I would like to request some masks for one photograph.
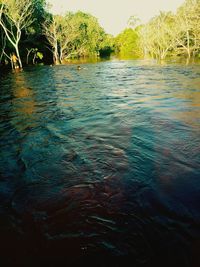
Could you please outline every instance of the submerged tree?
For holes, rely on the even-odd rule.
[[[57,16],[52,16],[52,18],[50,18],[43,23],[43,32],[46,38],[50,45],[50,49],[53,55],[53,60],[55,65],[60,64],[59,57],[59,36],[60,28],[59,17]]]
[[[71,54],[75,53],[76,47],[75,48],[76,40],[80,34],[79,30],[76,24],[74,23],[73,18],[74,15],[72,13],[68,13],[66,16],[54,15],[47,20],[43,23],[43,32],[50,45],[50,49],[53,55],[53,60],[55,65],[60,64],[63,62],[64,58],[70,57]]]
[[[58,17],[59,23],[59,33],[58,37],[59,47],[59,59],[61,63],[66,59],[72,57],[76,52],[75,44],[75,40],[77,39],[80,34],[79,30],[76,24],[73,19],[74,15],[73,13],[69,12],[64,17],[60,16]]]
[[[174,18],[173,14],[169,12],[165,13],[166,12],[160,12],[160,14],[152,19],[148,24],[142,26],[140,30],[140,36],[141,46],[143,47],[144,55],[149,55],[154,58],[161,60],[165,59],[168,53],[173,49],[174,45],[174,37],[172,29],[173,29],[174,23]]]
[[[175,19],[176,17],[176,24],[173,30],[175,40],[177,45],[176,46],[175,53],[178,55],[182,55],[182,54],[187,56],[188,60],[193,56],[195,56],[195,55],[200,48],[200,1],[198,0],[188,0],[178,9]]]
[[[29,26],[33,21],[32,15],[33,9],[32,1],[30,0],[1,0],[0,3],[0,25],[3,29],[5,33],[6,37],[15,50],[19,63],[19,67],[22,68],[22,64],[19,49],[19,43],[21,39],[22,34],[22,30]]]
[[[54,60],[54,64],[59,64],[63,62],[67,59],[71,57],[81,57],[95,55],[99,55],[100,50],[104,49],[103,45],[108,45],[108,36],[103,29],[99,24],[97,19],[90,14],[84,13],[79,11],[75,13],[68,13],[64,16],[54,15],[47,20],[43,24],[43,32],[50,45],[50,49],[52,52]]]
[[[167,55],[174,56],[180,56],[184,55],[189,59],[197,54],[200,49],[200,0],[186,0],[184,4],[177,10],[176,14],[162,12],[157,16],[150,20],[150,22],[142,26],[140,32],[140,41],[144,51],[144,55],[149,55],[154,58],[161,59],[165,59]]]

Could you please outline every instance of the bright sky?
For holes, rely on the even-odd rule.
[[[175,12],[177,8],[185,1],[183,0],[47,0],[52,6],[51,11],[55,14],[63,14],[68,11],[76,11],[80,10],[84,12],[87,12],[98,18],[99,22],[106,32],[115,35],[119,33],[127,26],[127,22],[131,15],[135,15],[140,18],[141,22],[146,22],[154,16],[159,14],[159,11],[171,11]]]

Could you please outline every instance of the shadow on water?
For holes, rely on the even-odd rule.
[[[200,205],[200,153],[200,87],[200,75],[199,66],[174,64],[158,65],[154,62],[135,60],[126,61],[114,59],[110,61],[94,63],[82,63],[81,70],[77,71],[77,63],[60,66],[41,66],[37,68],[30,67],[19,73],[3,75],[0,78],[1,89],[0,94],[1,133],[0,146],[0,217],[0,261],[6,266],[164,266],[196,267],[200,265]]]

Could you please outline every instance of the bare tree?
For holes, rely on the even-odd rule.
[[[57,16],[53,16],[51,20],[50,19],[45,21],[43,24],[43,32],[51,47],[51,49],[50,49],[53,54],[54,65],[55,64],[57,65],[61,63],[59,59],[59,38],[60,24]]]
[[[32,17],[33,9],[32,0],[1,0],[0,3],[0,25],[3,29],[8,40],[14,48],[19,62],[19,67],[22,68],[22,64],[19,51],[19,43],[21,39],[22,30],[29,26],[33,21]]]

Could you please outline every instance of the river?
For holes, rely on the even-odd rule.
[[[178,63],[160,65],[152,61],[138,60],[113,60],[103,62],[82,64],[79,71],[76,64],[57,66],[41,66],[25,68],[22,72],[0,74],[0,234],[1,238],[0,257],[5,266],[93,266],[97,267],[124,266],[167,266],[196,267],[200,265],[200,66],[196,64],[186,66]]]

